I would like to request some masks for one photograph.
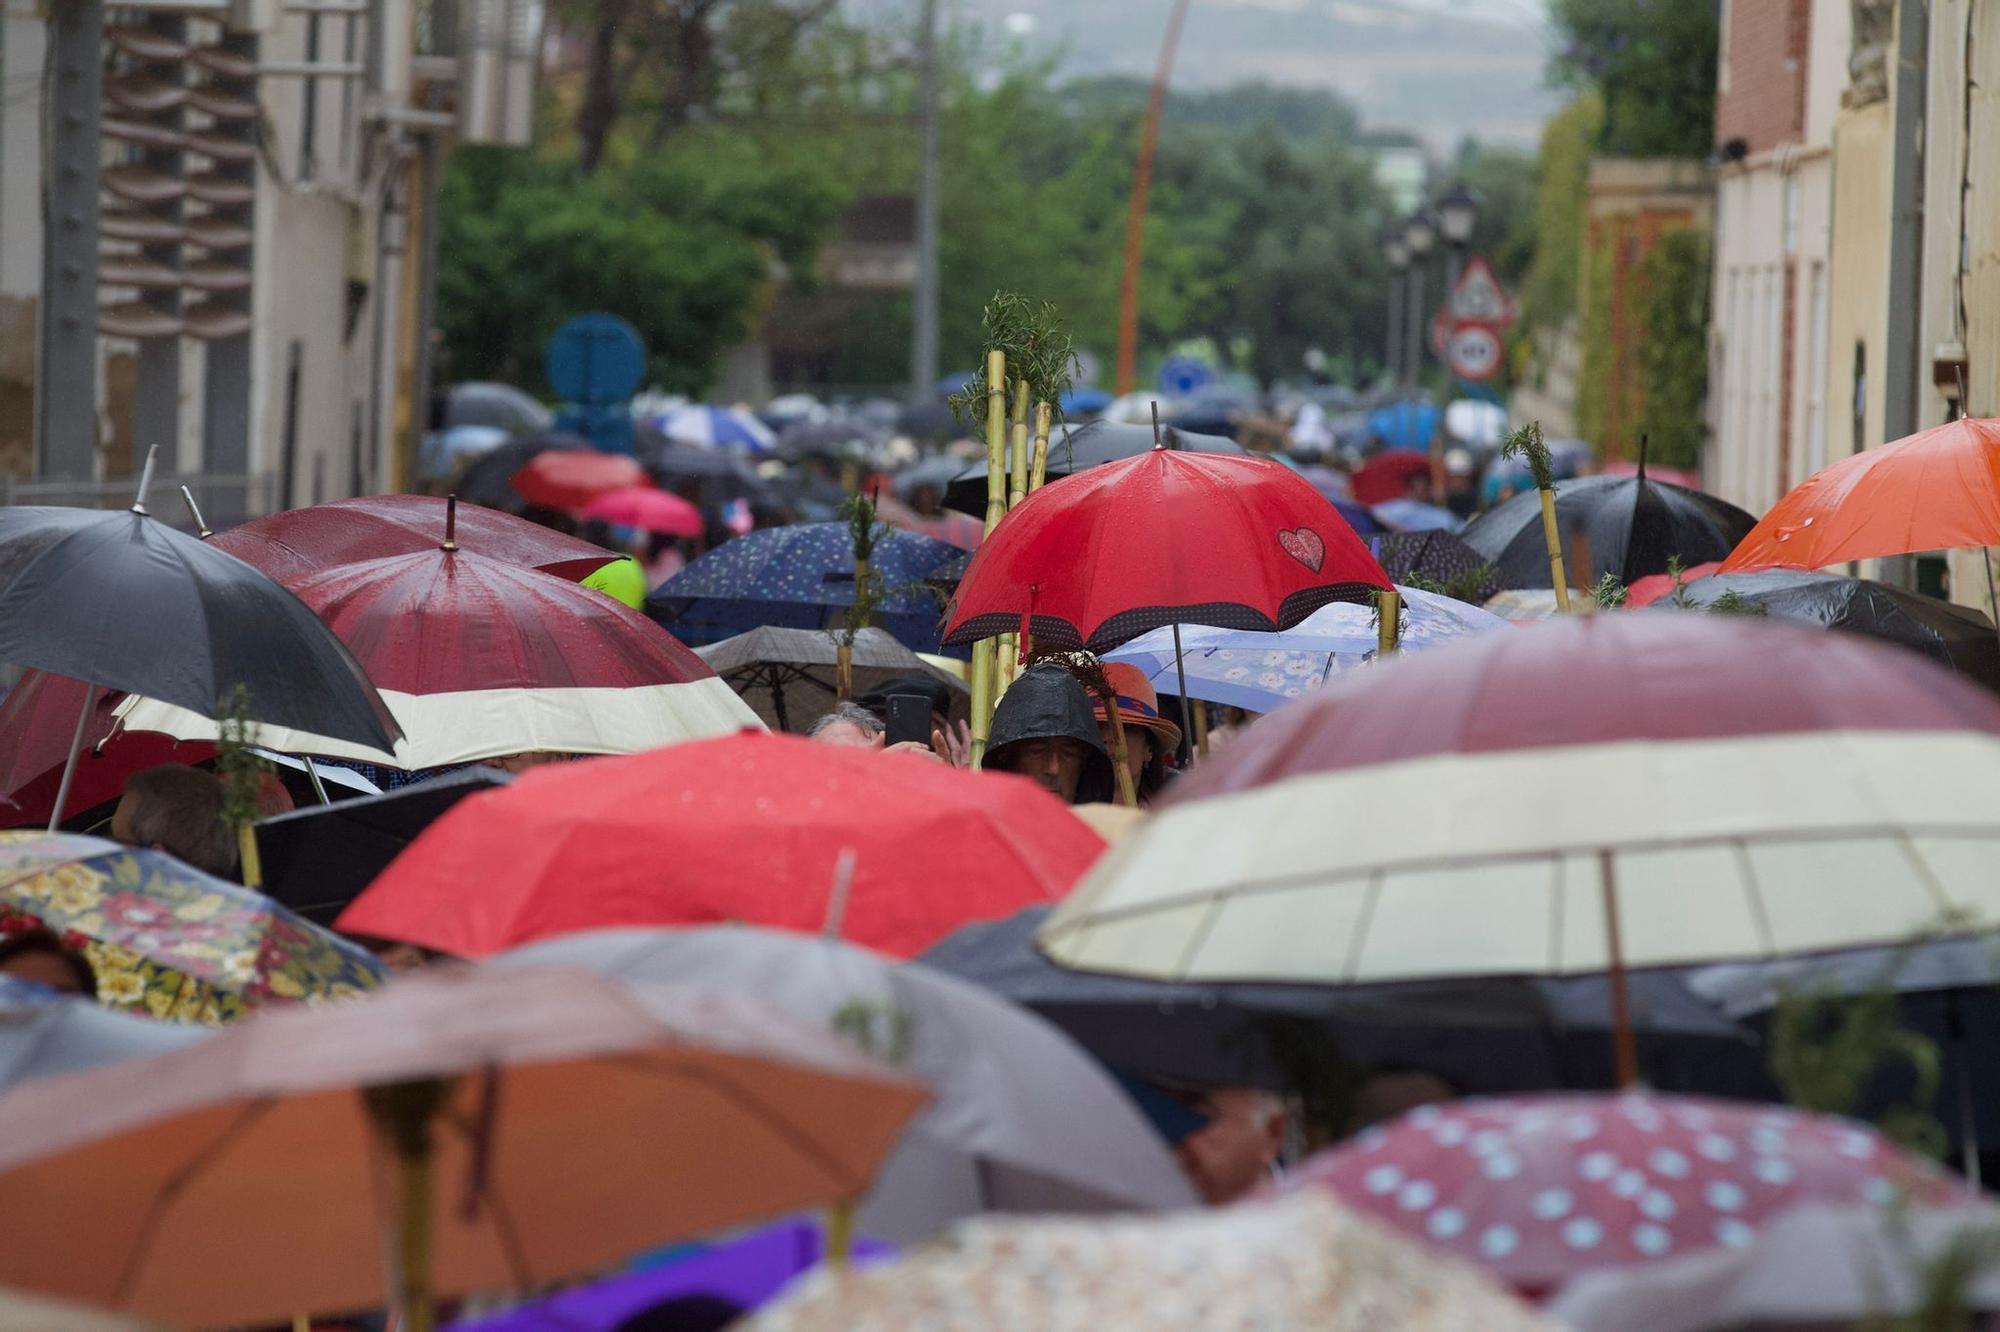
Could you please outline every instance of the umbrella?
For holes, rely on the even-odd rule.
[[[34,1080],[177,1049],[205,1038],[207,1032],[201,1028],[147,1020],[111,1010],[90,999],[58,993],[0,972],[0,1092]]]
[[[697,654],[744,698],[760,719],[774,730],[804,732],[837,703],[834,676],[838,644],[834,632],[764,627],[697,649]],[[860,629],[852,646],[853,687],[857,695],[868,693],[900,677],[925,676],[942,680],[961,693],[966,687],[962,681],[931,668],[882,629]]]
[[[473,462],[456,482],[455,491],[461,499],[474,504],[499,509],[519,508],[523,501],[510,484],[510,479],[527,463],[545,452],[590,450],[592,446],[583,437],[561,432],[544,432],[519,438],[495,448]]]
[[[750,413],[733,408],[690,404],[673,409],[655,423],[655,428],[668,439],[687,446],[707,448],[728,447],[755,454],[769,453],[776,448],[778,440],[771,430]]]
[[[1389,451],[1428,451],[1443,414],[1435,404],[1419,400],[1399,400],[1375,409],[1367,416],[1367,429],[1372,436],[1381,441]]]
[[[1387,499],[1373,506],[1374,516],[1391,531],[1402,533],[1443,531],[1455,533],[1463,527],[1463,521],[1449,509],[1405,497]]]
[[[419,480],[426,483],[450,480],[459,469],[512,439],[512,432],[497,427],[468,425],[427,432],[420,443],[416,469]]]
[[[777,437],[775,451],[780,457],[793,460],[814,456],[838,459],[846,457],[858,446],[865,446],[875,441],[877,432],[862,423],[843,417],[820,420],[801,420],[785,427]]]
[[[760,732],[624,757],[534,770],[506,789],[465,800],[417,840],[340,918],[341,929],[412,942],[461,956],[481,956],[536,939],[585,928],[737,921],[840,936],[899,956],[910,956],[969,919],[991,918],[1063,895],[1102,848],[1102,842],[1042,789],[1012,776],[971,773],[918,757],[851,750]],[[851,852],[852,874],[836,869]]]
[[[1474,1267],[1413,1244],[1324,1198],[1305,1196],[1155,1217],[984,1219],[961,1224],[942,1243],[864,1273],[813,1273],[760,1313],[735,1326],[739,1332],[894,1332],[920,1328],[927,1332],[1256,1332],[1272,1328],[1292,1332],[1465,1332],[1557,1332]]]
[[[1701,490],[1701,479],[1697,471],[1655,465],[1646,468],[1645,474],[1655,481],[1662,481],[1692,490]],[[1595,469],[1596,474],[1617,477],[1638,476],[1643,465],[1637,461],[1618,460],[1608,460]]]
[[[2000,1311],[2000,1278],[1991,1265],[2000,1216],[1993,1207],[1889,1208],[1868,1204],[1828,1205],[1806,1204],[1773,1217],[1742,1247],[1713,1247],[1643,1266],[1588,1271],[1567,1283],[1548,1311],[1577,1332],[1708,1332],[1717,1328],[1922,1326],[1916,1316],[1935,1313],[1939,1278],[1963,1271],[1964,1285],[1954,1283],[1957,1300],[1968,1311]]]
[[[384,1239],[395,1241],[404,1327],[429,1328],[429,1294],[535,1285],[593,1269],[642,1247],[816,1204],[855,1199],[923,1097],[921,1088],[832,1038],[739,998],[680,987],[626,987],[583,973],[518,969],[460,970],[406,978],[361,1002],[257,1015],[185,1050],[33,1083],[0,1099],[0,1196],[36,1201],[0,1214],[0,1283],[188,1326],[258,1325],[381,1304]],[[399,1197],[398,1221],[381,1216],[384,1197]],[[216,1254],[229,1255],[228,1279],[218,1279]]]
[[[882,521],[895,528],[926,536],[968,552],[976,550],[984,540],[984,526],[981,520],[959,511],[946,509],[927,517],[899,501],[884,495],[877,500],[877,514]]]
[[[1281,1090],[1309,1085],[1337,1067],[1419,1068],[1441,1076],[1463,1091],[1481,1093],[1612,1086],[1606,995],[1601,978],[1507,978],[1437,983],[1344,986],[1207,984],[1100,975],[1059,968],[1036,949],[1034,935],[1050,908],[1033,906],[1003,920],[964,925],[918,957],[924,965],[978,984],[1045,1017],[1107,1066],[1122,1073],[1202,1086],[1255,1086]],[[1748,1032],[1690,989],[1683,976],[1657,972],[1633,976],[1632,1007],[1641,1063],[1650,1085],[1663,1088],[1762,1091],[1761,1053]]]
[[[441,546],[424,552],[337,567],[297,583],[297,593],[368,666],[406,732],[390,755],[304,730],[253,729],[256,743],[281,752],[318,754],[417,770],[518,753],[625,753],[756,725],[748,709],[692,652],[637,612],[574,582]],[[203,716],[140,699],[125,708],[125,725],[191,739],[213,739],[215,725]]]
[[[209,876],[161,852],[129,848],[98,838],[64,834],[0,832],[0,916],[42,924],[84,950],[97,972],[99,1002],[156,1016],[220,1021],[268,1003],[343,997],[375,986],[382,974],[380,965],[365,951],[297,917],[261,894]]]
[[[1376,455],[1365,462],[1354,472],[1351,481],[1352,498],[1365,505],[1377,505],[1406,496],[1412,481],[1419,477],[1429,477],[1432,470],[1428,453],[1391,450]]]
[[[837,941],[739,926],[690,930],[609,930],[566,936],[505,954],[496,963],[579,968],[625,982],[671,981],[753,998],[802,1023],[835,1031],[930,1087],[932,1101],[911,1123],[854,1218],[860,1230],[899,1243],[917,1242],[950,1221],[982,1211],[1103,1212],[1192,1206],[1196,1199],[1165,1143],[1118,1084],[1055,1028],[974,985]]]
[[[824,1228],[811,1222],[791,1221],[769,1226],[677,1258],[664,1266],[629,1272],[564,1290],[539,1301],[492,1316],[462,1320],[450,1324],[446,1332],[627,1332],[648,1313],[673,1300],[709,1298],[739,1309],[755,1309],[773,1298],[786,1284],[826,1259]],[[894,1249],[879,1241],[857,1235],[849,1257],[858,1266],[871,1265],[894,1256]]]
[[[1608,572],[1627,585],[1647,575],[1665,572],[1674,556],[1685,566],[1725,557],[1756,522],[1749,514],[1711,495],[1639,477],[1589,476],[1557,482],[1555,489],[1558,526],[1572,545],[1566,569],[1572,579],[1589,587]],[[1548,588],[1551,578],[1539,494],[1531,488],[1474,519],[1462,532],[1466,543],[1495,566],[1504,585],[1519,588]],[[1588,539],[1589,567],[1583,567],[1577,548]]]
[[[754,466],[742,455],[732,450],[706,449],[659,440],[655,442],[641,438],[639,455],[648,473],[664,486],[699,485],[710,500],[763,497],[768,488]]]
[[[968,459],[950,454],[941,454],[928,457],[896,473],[891,480],[894,493],[907,501],[913,499],[918,490],[928,487],[941,491],[968,468]]]
[[[581,449],[544,451],[527,460],[509,479],[509,485],[530,504],[554,509],[579,510],[595,498],[608,492],[650,485],[644,469],[630,456]]]
[[[453,385],[446,393],[443,428],[474,426],[497,428],[516,433],[547,430],[553,418],[548,408],[520,389],[508,384],[475,381]]]
[[[1389,531],[1368,506],[1354,499],[1337,497],[1329,500],[1357,535],[1366,537]]]
[[[1504,590],[1487,598],[1483,608],[1504,619],[1521,624],[1531,624],[1551,619],[1561,610],[1553,589],[1530,589]],[[1594,610],[1593,593],[1573,586],[1568,591],[1570,604],[1576,613],[1589,614]]]
[[[1818,471],[1778,501],[1726,556],[1725,573],[1775,565],[1808,569],[1870,558],[1922,551],[2000,545],[2000,420],[1961,419],[1858,453]]]
[[[435,549],[448,532],[460,547],[488,558],[537,569],[579,581],[620,555],[493,508],[431,496],[383,495],[337,501],[274,513],[213,535],[208,542],[287,584],[337,565]]]
[[[1326,1190],[1372,1218],[1487,1268],[1527,1295],[1549,1295],[1585,1271],[1633,1265],[1715,1248],[1745,1248],[1769,1220],[1800,1204],[1884,1204],[1900,1199],[1929,1206],[1973,1203],[1978,1195],[1927,1160],[1903,1151],[1864,1124],[1780,1106],[1640,1093],[1545,1095],[1428,1105],[1314,1157],[1285,1182],[1288,1190]]]
[[[1910,648],[1993,690],[2000,691],[2000,644],[1992,621],[1980,611],[1874,581],[1789,569],[1770,569],[1744,573],[1721,573],[1686,587],[1684,595],[1692,607],[1707,610],[1729,594],[1768,617],[1867,636]]]
[[[1625,609],[1641,609],[1671,596],[1675,586],[1675,577],[1671,572],[1644,576],[1636,580],[1626,589],[1626,597],[1621,606]],[[1684,586],[1713,575],[1720,570],[1721,561],[1709,561],[1683,570],[1680,575],[1680,581]]]
[[[179,742],[165,735],[118,730],[115,710],[123,695],[101,692],[81,681],[43,671],[28,670],[0,702],[0,827],[48,826],[73,740],[77,743],[78,757],[59,823],[120,797],[125,780],[136,771],[167,762],[196,764],[215,757],[214,745]],[[89,708],[80,741],[77,736],[77,719]]]
[[[1053,430],[1048,441],[1046,476],[1051,480],[1096,467],[1145,455],[1158,443],[1170,451],[1207,454],[1244,455],[1247,451],[1226,437],[1185,431],[1169,424],[1156,435],[1151,427],[1098,419],[1079,426],[1060,424]],[[965,463],[946,491],[946,503],[951,507],[983,517],[986,506],[987,469],[984,459]],[[1011,453],[1007,453],[1007,465],[1011,468]]]
[[[1297,468],[1298,473],[1331,502],[1352,499],[1351,479],[1347,473],[1335,468],[1321,465],[1310,465]]]
[[[510,775],[496,768],[473,767],[376,795],[299,809],[261,821],[256,828],[266,894],[313,923],[327,925],[426,828],[465,797],[508,783]]]
[[[1271,633],[1192,626],[1181,631],[1179,669],[1185,676],[1187,697],[1266,713],[1311,691],[1336,674],[1374,660],[1380,647],[1376,608],[1349,603],[1326,605],[1290,629]],[[1401,588],[1405,611],[1398,650],[1419,652],[1506,625],[1501,619],[1465,602],[1412,588]],[[1104,655],[1104,659],[1137,665],[1162,692],[1178,692],[1176,642],[1172,628],[1153,630]]]
[[[700,513],[693,503],[674,494],[651,487],[636,487],[602,493],[583,507],[580,516],[585,520],[600,520],[616,526],[636,528],[656,534],[693,537],[701,535],[706,528]]]
[[[1289,628],[1331,601],[1368,599],[1389,581],[1355,535],[1311,486],[1288,469],[1267,459],[1155,450],[1052,483],[1015,506],[975,555],[957,592],[944,643],[962,643],[1030,627],[1035,644],[1104,651],[1154,628],[1180,623],[1266,631]]]
[[[1410,582],[1419,577],[1440,585],[1456,587],[1477,580],[1476,584],[1463,589],[1472,601],[1483,602],[1499,591],[1498,581],[1487,562],[1454,533],[1442,531],[1390,533],[1371,545],[1384,570],[1398,583]]]
[[[703,642],[764,626],[821,630],[841,623],[854,595],[853,533],[843,521],[761,529],[714,548],[654,590],[647,599],[646,613],[685,639]],[[944,542],[883,527],[874,546],[870,572],[880,578],[882,591],[874,607],[874,621],[914,651],[937,649],[938,601],[924,584],[930,572],[961,553]]]
[[[347,648],[296,596],[244,562],[156,521],[138,503],[126,512],[31,506],[0,508],[0,660],[65,675],[108,689],[148,694],[209,717],[241,688],[248,716],[259,722],[306,728],[372,747],[387,748],[399,733],[388,710]],[[67,763],[73,771],[90,715],[80,708]]]

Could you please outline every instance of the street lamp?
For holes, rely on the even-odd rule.
[[[1478,194],[1461,183],[1456,185],[1436,202],[1434,209],[1442,236],[1449,246],[1461,248],[1469,244],[1478,221],[1482,202]]]
[[[1437,238],[1437,219],[1427,208],[1420,208],[1402,223],[1402,240],[1410,257],[1409,275],[1406,282],[1408,299],[1403,331],[1406,349],[1404,371],[1408,387],[1415,389],[1422,367],[1426,267]]]
[[[1384,233],[1382,240],[1383,254],[1391,270],[1389,291],[1386,348],[1384,365],[1392,384],[1400,386],[1403,376],[1401,363],[1403,344],[1401,323],[1405,299],[1403,285],[1410,260],[1408,248],[1403,240],[1400,227],[1393,227]]]

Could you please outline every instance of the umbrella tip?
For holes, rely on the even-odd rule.
[[[197,526],[199,539],[206,540],[213,535],[212,529],[208,527],[189,486],[183,483],[178,489],[190,514]]]
[[[1637,463],[1637,479],[1643,482],[1646,478],[1646,467],[1649,437],[1648,433],[1641,433],[1639,441],[1639,453]]]
[[[130,508],[133,513],[147,515],[146,500],[151,483],[157,459],[158,445],[152,445],[148,450],[141,474],[134,503]]]
[[[1157,400],[1152,400],[1151,407],[1152,428],[1154,437],[1154,449],[1160,449],[1164,448],[1159,416],[1159,412]]]
[[[458,499],[455,493],[447,496],[445,536],[440,548],[446,552],[454,552],[459,548],[455,540],[456,508]]]

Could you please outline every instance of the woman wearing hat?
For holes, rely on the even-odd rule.
[[[1180,728],[1159,714],[1157,692],[1140,668],[1126,663],[1104,662],[1105,675],[1116,692],[1118,709],[1126,738],[1127,760],[1141,805],[1148,805],[1165,784],[1167,759],[1181,744]],[[1093,700],[1093,710],[1102,731],[1107,749],[1111,748],[1109,720],[1102,700]]]

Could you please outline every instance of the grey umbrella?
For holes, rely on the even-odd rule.
[[[802,733],[836,705],[835,677],[838,631],[765,626],[694,650],[744,699],[764,722],[774,730]],[[871,627],[858,631],[852,652],[853,688],[857,697],[901,677],[915,675],[936,678],[962,694],[967,689],[963,682],[930,666],[883,629]]]
[[[494,964],[581,967],[625,982],[663,980],[755,995],[759,1002],[806,1022],[825,1023],[878,1057],[899,1065],[929,1085],[934,1099],[908,1129],[855,1218],[859,1231],[897,1243],[914,1242],[951,1220],[978,1211],[1110,1211],[1188,1206],[1194,1198],[1162,1139],[1101,1068],[1051,1025],[979,988],[918,965],[902,963],[838,941],[742,926],[672,930],[610,930],[567,936],[511,951]]]
[[[0,1092],[33,1079],[78,1071],[121,1060],[154,1055],[200,1041],[210,1035],[209,1029],[148,1020],[111,1011],[88,999],[63,995],[0,974]]]

